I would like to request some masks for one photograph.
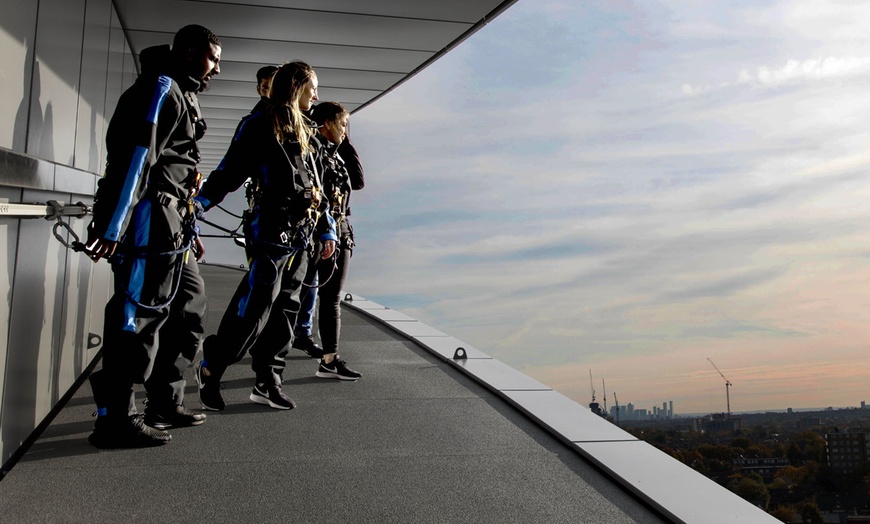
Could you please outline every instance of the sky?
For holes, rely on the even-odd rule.
[[[627,1],[521,0],[465,42],[382,99],[352,116],[350,133],[366,168],[367,186],[351,198],[357,245],[345,289],[407,314],[460,339],[586,405],[594,389],[601,402],[604,379],[608,401],[647,409],[673,400],[676,414],[723,412],[726,408],[725,382],[710,361],[729,379],[731,411],[859,405],[869,400],[868,317],[870,301],[870,176],[870,5],[856,1]]]
[[[600,402],[604,378],[609,400],[646,409],[672,399],[677,414],[725,411],[725,383],[708,359],[731,381],[731,411],[859,405],[869,400],[868,317],[870,301],[870,172],[870,4],[844,1],[733,2],[521,0],[470,39],[387,96],[351,117],[351,134],[366,167],[367,187],[353,196],[353,221],[358,241],[346,289],[437,327],[586,405],[594,387]]]

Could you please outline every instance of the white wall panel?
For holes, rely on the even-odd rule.
[[[91,323],[91,299],[96,269],[106,269],[109,265],[104,262],[95,265],[85,254],[65,249],[65,263],[64,296],[60,313],[61,317],[60,342],[57,346],[58,350],[57,365],[51,371],[57,375],[54,382],[57,398],[63,395],[81,374],[92,356],[88,348],[89,333],[93,331]],[[70,217],[65,220],[81,240],[86,238],[86,228],[91,217],[78,218]],[[81,201],[89,205],[93,204],[93,199],[84,199],[70,194],[65,201],[69,203]],[[105,301],[100,297],[95,307],[102,313]],[[64,238],[69,242],[71,238],[64,233]],[[102,335],[99,330],[96,335]],[[98,326],[103,325],[101,320]]]
[[[30,85],[32,73],[33,53],[37,13],[37,2],[22,2],[18,0],[0,0],[0,54],[0,91],[3,95],[0,99],[0,146],[24,153],[25,147],[30,98]]]
[[[106,95],[103,113],[106,119],[106,123],[103,129],[101,142],[102,146],[100,169],[101,174],[106,163],[105,136],[109,122],[124,88],[123,67],[126,47],[124,34],[116,11],[113,6],[111,10],[109,52],[107,64]]]
[[[82,55],[80,89],[75,144],[74,167],[98,174],[102,169],[102,159],[104,112],[107,84],[109,47],[111,24],[111,0],[87,0]]]
[[[74,156],[79,79],[80,74],[85,6],[85,0],[40,0],[36,38],[36,54],[31,91],[30,117],[26,152],[31,155],[72,166]]]
[[[8,351],[8,345],[10,325],[10,307],[12,302],[13,286],[18,239],[19,220],[6,217],[0,217],[0,245],[4,249],[0,259],[0,307],[2,311],[0,315],[0,429],[2,429],[3,411],[3,390],[5,379],[5,373]],[[18,189],[0,187],[0,203],[20,202],[22,190]],[[0,440],[0,453],[2,453],[2,440]]]
[[[57,350],[61,317],[66,250],[53,237],[50,225],[43,220],[21,220],[12,295],[9,337],[9,350],[6,361],[6,377],[3,390],[2,431],[2,462],[7,459],[49,411],[57,400],[57,384],[54,370],[58,367]],[[63,194],[24,190],[23,201],[36,202],[51,199],[64,200]]]

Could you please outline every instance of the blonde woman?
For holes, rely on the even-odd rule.
[[[318,239],[322,257],[329,258],[334,250],[336,237],[325,199],[320,199],[319,161],[315,133],[304,114],[317,99],[317,77],[312,68],[303,62],[291,62],[280,67],[273,77],[268,108],[243,119],[222,162],[206,181],[198,198],[204,210],[219,204],[227,194],[238,189],[251,176],[253,188],[253,203],[246,214],[244,227],[249,270],[241,282],[223,317],[217,334],[207,337],[204,343],[203,359],[196,367],[203,409],[219,411],[225,408],[219,383],[226,368],[250,352],[256,379],[250,398],[253,402],[284,410],[295,408],[295,403],[283,393],[281,385],[285,357],[292,336],[288,328],[299,309],[299,297],[309,258],[306,252]]]

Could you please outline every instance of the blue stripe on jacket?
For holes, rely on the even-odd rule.
[[[149,151],[149,147],[137,146],[134,151],[118,201],[115,211],[108,225],[105,237],[109,240],[118,241],[123,233],[121,229],[128,213],[134,196],[142,176],[144,167]],[[161,108],[170,91],[172,80],[166,76],[159,76],[157,82],[157,87],[146,117],[148,123],[156,126]]]
[[[252,116],[258,115],[261,113],[259,112],[243,117],[234,134],[232,139],[232,143],[238,141],[242,134],[244,128]],[[216,168],[216,172],[225,169],[226,156],[224,156]]]
[[[129,297],[125,304],[124,315],[125,323],[122,330],[136,332],[136,314],[137,306],[133,301],[140,302],[145,281],[146,257],[138,257],[133,260],[127,291]],[[152,208],[150,200],[143,200],[135,207],[135,233],[134,244],[138,249],[147,246],[149,242]]]

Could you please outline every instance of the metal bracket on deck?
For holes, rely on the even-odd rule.
[[[347,293],[344,298],[344,301],[351,302],[353,301],[353,297],[352,294],[348,293]]]
[[[467,355],[465,348],[461,347],[458,347],[455,352],[453,358],[455,360],[463,360],[468,358]]]

